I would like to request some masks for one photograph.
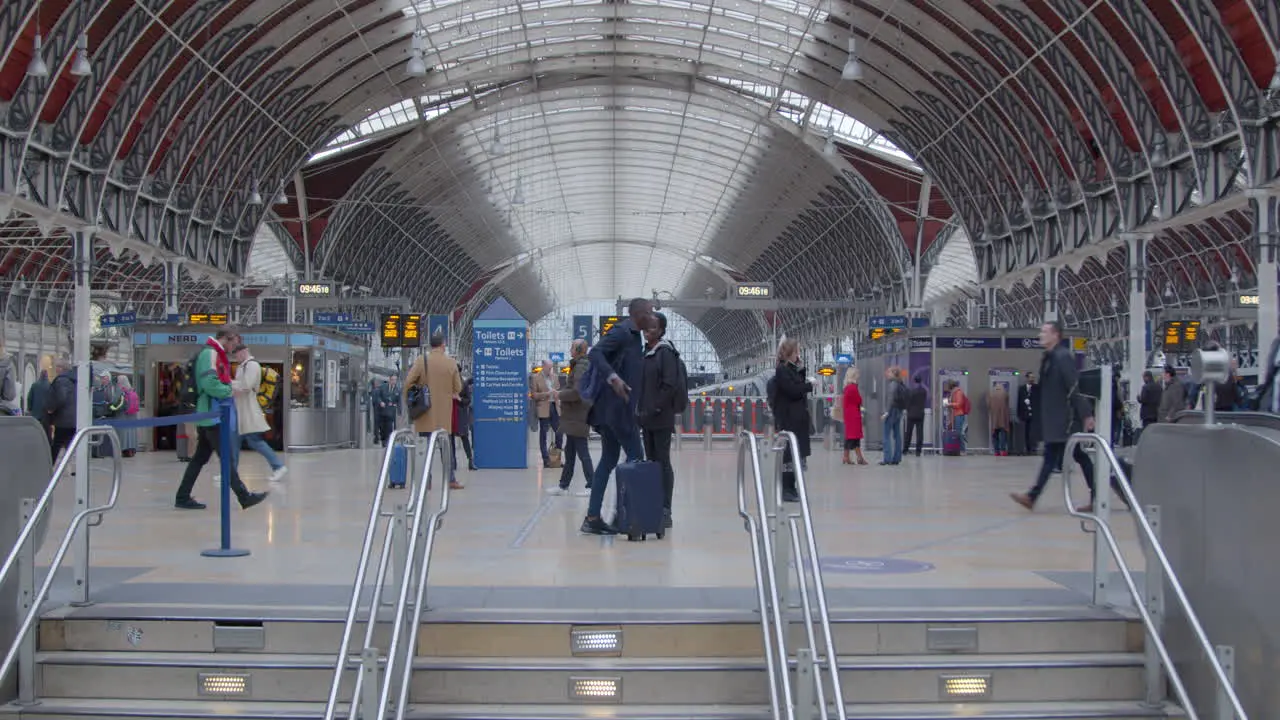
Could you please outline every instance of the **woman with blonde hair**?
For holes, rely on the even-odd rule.
[[[845,439],[843,457],[843,464],[853,464],[850,457],[850,451],[856,452],[857,464],[862,465],[868,464],[861,451],[861,441],[864,436],[862,412],[862,398],[858,384],[861,372],[854,366],[848,369],[845,375],[842,396],[842,415]]]
[[[790,431],[795,435],[800,457],[792,457],[789,448],[784,462],[783,487],[783,501],[796,503],[799,499],[794,468],[795,463],[802,463],[810,454],[810,423],[808,407],[808,397],[814,386],[806,378],[798,341],[793,338],[784,338],[779,345],[772,393],[776,428],[780,431]]]

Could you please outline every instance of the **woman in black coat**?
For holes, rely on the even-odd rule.
[[[773,409],[777,430],[794,432],[802,461],[810,455],[810,423],[808,397],[813,389],[812,383],[806,379],[798,341],[787,337],[779,346],[774,381]],[[795,502],[799,500],[793,464],[797,459],[790,457],[790,451],[785,461],[783,479],[783,499],[787,502]]]

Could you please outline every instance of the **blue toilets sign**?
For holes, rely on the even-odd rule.
[[[480,468],[522,469],[527,467],[527,449],[528,433],[526,423],[528,382],[527,322],[505,299],[499,298],[473,322],[474,429],[475,461]]]

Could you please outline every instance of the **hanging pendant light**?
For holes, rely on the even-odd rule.
[[[517,177],[516,179],[515,188],[511,200],[511,204],[517,206],[523,205],[525,201],[523,193],[521,178]]]
[[[256,206],[262,205],[263,199],[259,191],[258,183],[255,179],[252,184],[250,197],[249,198],[249,204]]]
[[[825,140],[822,152],[827,156],[835,156],[837,153],[836,145],[834,139],[834,130],[832,126],[828,125],[824,131]]]
[[[848,57],[845,65],[842,71],[842,79],[848,81],[862,81],[864,74],[863,69],[857,54],[857,38],[850,36],[848,43]]]
[[[278,191],[273,200],[273,205],[282,205],[287,204],[289,200],[282,186]]]
[[[504,148],[502,144],[499,131],[495,124],[492,134],[489,150],[489,154],[493,156],[500,156],[504,154]]]
[[[47,78],[49,75],[49,69],[42,57],[42,36],[38,31],[34,38],[32,56],[27,67],[27,76],[35,78]]]
[[[74,77],[87,77],[92,75],[92,68],[88,48],[88,38],[87,33],[82,32],[78,37],[77,42],[77,49],[70,72]]]
[[[416,31],[412,38],[412,45],[411,56],[406,66],[406,74],[411,77],[422,77],[426,75],[428,70],[424,57],[425,48],[423,39]]]

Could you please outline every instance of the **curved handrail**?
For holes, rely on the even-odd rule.
[[[763,520],[766,516],[765,499],[760,467],[757,440],[754,434],[746,430],[740,430],[738,442],[738,469],[737,478],[738,512],[751,539],[752,559],[755,576],[763,645],[767,668],[772,719],[780,719],[779,684],[786,694],[787,718],[794,718],[790,697],[790,685],[779,673],[779,663],[786,673],[786,657],[775,657],[784,647],[785,630],[778,592],[774,582],[773,557],[769,533],[762,530]],[[746,459],[749,453],[751,458],[758,518],[747,510],[745,484],[747,469]],[[777,641],[770,635],[770,613],[774,620],[774,627],[779,628]],[[766,548],[762,554],[761,544]]]
[[[824,582],[820,567],[820,556],[814,531],[802,461],[797,439],[792,431],[780,431],[774,443],[776,474],[775,489],[778,509],[782,513],[782,476],[783,466],[788,453],[784,451],[789,449],[796,481],[800,512],[804,528],[805,541],[811,562],[815,597],[826,658],[827,670],[831,678],[833,699],[839,720],[847,720],[846,711],[839,673],[838,656],[831,627],[829,609]],[[804,575],[801,557],[797,556],[795,560],[802,579]],[[818,688],[820,698],[822,690]]]
[[[370,510],[369,517],[359,557],[339,649],[324,715],[324,720],[334,720],[343,672],[349,661],[350,642],[359,611],[359,604],[379,522],[382,515],[382,503],[386,488],[394,450],[398,438],[412,431],[403,428],[394,430],[386,442],[386,449],[377,482],[377,486]],[[371,607],[370,626],[376,624],[378,606],[374,603]],[[380,562],[380,571],[385,572],[385,562]],[[381,594],[376,587],[374,593]],[[387,536],[389,542],[390,532]]]
[[[437,530],[441,527],[443,516],[447,513],[451,482],[447,477],[449,460],[444,453],[443,439],[446,434],[442,429],[433,432],[428,443],[422,479],[420,483],[414,516],[414,534],[410,544],[408,567],[414,566],[414,549],[425,503],[426,492],[429,488],[433,459],[438,456],[444,475],[439,505],[426,519],[427,526],[422,559],[418,573],[412,621],[409,627],[406,645],[407,652],[397,700],[395,720],[404,720],[407,710],[416,644],[425,603],[425,593],[429,576],[430,563]],[[404,603],[408,584],[408,574],[406,570],[406,581],[401,589],[401,603],[397,610],[397,620],[401,619],[407,608]],[[389,650],[386,686],[390,687],[392,664]],[[399,633],[398,629],[393,629],[392,650]],[[386,708],[385,700],[379,707]]]
[[[35,528],[43,516],[68,464],[74,460],[78,446],[90,435],[104,435],[110,440],[113,465],[111,490],[105,504],[81,510],[73,516],[60,544],[51,561],[49,570],[43,583],[31,599],[31,605],[18,628],[14,640],[0,665],[0,679],[7,676],[20,651],[23,639],[31,629],[39,613],[41,604],[47,596],[60,566],[80,526],[92,515],[100,515],[115,507],[120,493],[123,467],[119,437],[114,428],[107,426],[90,426],[77,432],[66,449],[41,497],[37,500],[12,549],[0,567],[0,584],[4,581],[16,563],[24,547],[30,540]]]
[[[1191,703],[1187,691],[1136,584],[1132,572],[1125,561],[1109,522],[1092,512],[1081,512],[1076,510],[1071,494],[1071,463],[1064,463],[1062,471],[1065,501],[1069,515],[1080,519],[1092,521],[1104,537],[1157,652],[1168,673],[1178,699],[1190,720],[1198,720],[1198,715]],[[1249,720],[1231,682],[1219,661],[1209,640],[1150,523],[1142,512],[1134,512],[1133,516],[1142,535],[1163,569],[1164,575],[1180,605],[1197,641],[1204,652],[1221,688],[1229,700],[1238,720]],[[1092,444],[1108,462],[1126,502],[1135,509],[1140,507],[1136,496],[1108,442],[1097,433],[1076,433],[1069,438],[1064,449],[1064,457],[1070,457],[1075,448],[1084,443]]]

